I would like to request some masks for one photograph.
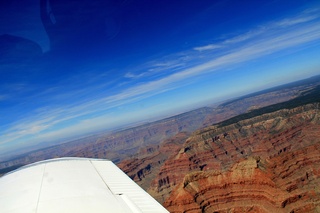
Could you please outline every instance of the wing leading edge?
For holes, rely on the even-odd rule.
[[[29,213],[73,212],[82,213],[93,212],[98,213],[107,212],[118,213],[116,212],[153,213],[165,213],[169,212],[117,167],[115,164],[108,160],[81,158],[58,158],[28,165],[5,175],[0,178],[0,206],[1,212],[10,213]]]

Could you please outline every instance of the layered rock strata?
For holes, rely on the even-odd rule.
[[[118,164],[119,169],[120,168],[138,184],[147,191],[151,183],[151,181],[156,178],[156,176],[159,172],[160,168],[167,159],[172,155],[179,151],[186,138],[191,135],[185,132],[182,132],[164,141],[159,145],[150,146],[142,148],[134,157],[125,160]]]
[[[320,211],[320,136],[319,104],[310,104],[305,106],[298,107],[290,110],[286,109],[256,117],[223,127],[213,126],[197,131],[190,137],[186,141],[181,149],[167,160],[160,169],[149,190],[160,201],[164,200],[164,206],[171,212],[315,212]]]

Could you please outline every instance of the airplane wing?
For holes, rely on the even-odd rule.
[[[108,160],[81,158],[59,158],[39,162],[22,167],[5,175],[0,178],[0,212],[5,213],[74,213],[72,212],[81,213],[104,213],[108,212],[113,213],[121,212],[128,213],[134,212],[135,213],[163,213],[168,211],[146,192],[134,182],[114,164]]]

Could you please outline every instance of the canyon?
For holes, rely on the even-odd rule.
[[[156,197],[160,195],[164,200],[163,205],[171,212],[318,212],[320,201],[320,177],[320,146],[319,131],[320,127],[319,104],[311,104],[288,110],[283,110],[246,120],[230,125],[222,127],[213,126],[196,132],[185,141],[182,148],[163,165],[157,177],[158,183],[151,186],[148,190]]]
[[[117,165],[161,203],[171,212],[320,212],[320,177],[320,144],[319,133],[320,125],[319,108],[319,88],[315,88],[301,96],[289,101],[250,111],[246,113],[195,131],[190,136],[180,135],[175,139],[165,141],[148,153],[143,152],[136,158],[122,162]],[[161,161],[151,161],[153,157],[160,155],[162,153]],[[159,162],[154,164],[149,162]]]
[[[164,141],[160,146],[147,148],[135,158],[121,162],[118,166],[124,170],[128,175],[160,202],[171,212],[318,212],[320,201],[320,141],[319,137],[320,121],[319,111],[320,103],[313,103],[289,109],[284,109],[258,116],[229,125],[223,126],[222,123],[198,130],[188,137],[188,134],[181,133],[169,140]]]

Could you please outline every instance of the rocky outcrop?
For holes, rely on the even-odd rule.
[[[318,191],[314,189],[320,184],[319,176],[312,173],[312,168],[303,169],[303,171],[292,169],[291,177],[284,178],[273,172],[272,169],[265,170],[265,162],[261,163],[261,159],[249,158],[235,164],[230,170],[224,172],[220,171],[201,171],[188,174],[170,196],[164,204],[170,212],[209,212],[304,212],[315,212],[320,201]],[[315,147],[311,146],[312,152],[317,155],[318,160],[313,161],[313,168],[319,167],[319,151]],[[301,164],[305,164],[312,161],[305,159]],[[281,171],[286,171],[290,165],[286,165]],[[304,170],[310,170],[308,173]],[[188,205],[184,205],[187,201]],[[271,167],[275,165],[274,162]]]
[[[319,131],[320,127],[319,104],[310,104],[289,110],[285,109],[272,113],[266,114],[223,127],[213,126],[197,131],[187,139],[183,146],[175,156],[171,156],[162,166],[150,190],[158,200],[165,200],[164,205],[170,212],[312,212],[319,211],[320,199],[320,177],[320,146]]]
[[[191,135],[185,132],[182,132],[164,141],[159,145],[145,147],[140,149],[140,151],[132,158],[125,160],[118,164],[119,169],[120,168],[138,184],[147,191],[150,186],[152,181],[156,176],[159,172],[160,168],[163,164],[171,155],[175,155],[180,149],[186,138]]]

